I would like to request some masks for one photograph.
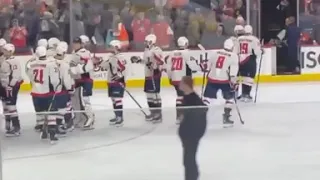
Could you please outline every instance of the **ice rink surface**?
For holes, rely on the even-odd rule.
[[[172,88],[162,89],[164,123],[157,125],[148,124],[144,120],[144,116],[129,97],[125,97],[124,101],[125,115],[125,125],[121,128],[109,127],[108,122],[113,116],[111,103],[106,91],[95,91],[92,102],[96,115],[96,130],[83,132],[79,130],[70,133],[68,137],[61,139],[57,145],[52,146],[39,140],[39,135],[32,130],[35,122],[32,104],[29,94],[20,94],[18,105],[23,130],[21,137],[8,139],[2,136],[3,166],[4,180],[137,180],[183,180],[182,151],[181,145],[176,133],[177,128],[175,124],[175,93]],[[320,84],[302,83],[304,84],[272,84],[260,85],[258,100],[258,104],[241,104],[240,109],[246,124],[241,125],[235,112],[232,117],[236,123],[234,127],[229,129],[222,128],[221,115],[223,110],[221,97],[210,109],[208,113],[209,122],[207,132],[200,145],[198,156],[198,160],[200,168],[200,180],[311,180],[320,179],[320,120],[319,116],[320,104]],[[146,100],[141,88],[130,90],[136,99],[146,108]]]

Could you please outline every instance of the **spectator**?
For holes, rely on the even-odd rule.
[[[25,16],[23,8],[24,8],[23,5],[23,3],[21,2],[17,2],[19,3],[15,3],[13,7],[13,15],[12,19],[17,19],[19,23],[24,24],[25,24],[24,19]]]
[[[35,10],[31,9],[29,9],[25,11],[25,14],[24,19],[27,31],[28,32],[27,43],[29,46],[34,47],[36,44],[37,34],[38,36],[39,30],[39,24],[40,18],[38,14]]]
[[[195,14],[193,13],[192,12],[189,16],[189,19],[186,33],[187,35],[188,40],[189,38],[189,43],[190,47],[196,48],[200,40],[200,25]]]
[[[241,17],[245,17],[246,15],[246,8],[243,3],[243,0],[236,0],[235,9],[235,15],[234,17],[236,18],[240,16]],[[243,20],[244,22],[244,19]]]
[[[169,49],[172,42],[173,32],[170,26],[166,20],[165,20],[163,15],[158,15],[157,22],[152,25],[152,33],[156,35],[157,39],[157,45],[163,49]]]
[[[175,43],[176,41],[179,37],[184,36],[186,37],[187,36],[186,31],[188,23],[188,15],[187,11],[182,10],[175,20],[174,23],[174,37],[175,41],[174,39]]]
[[[223,48],[223,44],[224,42],[227,38],[225,35],[224,28],[222,25],[218,25],[211,21],[207,20],[206,23],[206,27],[202,35],[201,39],[201,43],[205,48],[212,49]]]
[[[121,21],[121,19],[119,15],[115,15],[114,17],[113,28],[113,36],[118,40],[121,42],[121,47],[123,50],[128,48],[129,44],[129,41],[128,34],[124,25]]]
[[[236,19],[236,25],[240,25],[245,26],[245,24],[246,24],[244,19],[240,14]]]
[[[3,38],[4,37],[6,32],[9,27],[11,18],[12,17],[10,11],[10,9],[6,7],[2,7],[0,10],[0,38]]]
[[[150,21],[147,17],[146,19],[145,16],[144,12],[139,12],[137,15],[136,19],[133,20],[131,25],[133,33],[134,47],[137,50],[143,50],[144,48],[144,44],[145,36],[149,34],[151,29],[151,26]]]
[[[132,7],[131,9],[131,5],[130,1],[126,1],[125,6],[121,11],[120,15],[123,22],[128,33],[130,43],[133,39],[133,36],[132,29],[131,25],[133,20],[134,15],[134,11]]]
[[[14,19],[12,25],[13,23],[12,29],[11,27],[9,31],[10,37],[10,42],[15,45],[16,48],[25,48],[27,45],[26,41],[27,39],[27,31],[25,27],[18,24],[18,20],[16,19]]]
[[[85,30],[85,34],[90,38],[94,36],[95,35],[95,31],[97,26],[100,22],[101,21],[101,17],[98,13],[97,10],[91,7],[87,1],[85,4],[84,2],[84,7],[82,11],[83,19]]]
[[[310,45],[314,44],[314,43],[309,33],[307,32],[303,32],[301,33],[300,44],[305,45]]]
[[[108,33],[110,33],[109,30],[112,29],[112,23],[114,18],[113,15],[112,11],[110,9],[109,5],[105,3],[101,12],[100,13],[101,17],[101,21],[98,26],[99,32],[100,32],[103,39],[106,44],[107,44],[107,41]]]
[[[60,9],[57,9],[56,13],[55,11],[55,18],[59,27],[59,32],[63,40],[67,42],[71,42],[69,41],[73,38],[70,38],[70,11],[68,6],[66,3],[62,3],[62,1],[60,5]],[[75,19],[78,19],[77,15],[76,17],[75,15]]]
[[[195,10],[195,14],[196,18],[199,23],[200,27],[200,32],[201,34],[203,30],[205,25],[205,19],[202,13],[201,14],[201,9],[200,8],[196,8]]]
[[[39,31],[39,35],[38,39],[50,39],[52,37],[59,37],[59,31],[60,31],[58,26],[55,22],[53,18],[53,17],[52,13],[48,12],[44,12],[44,13],[40,20]]]
[[[226,31],[226,35],[231,36],[235,35],[234,34],[234,26],[236,25],[236,21],[235,18],[233,18],[230,14],[226,13],[223,13],[221,20],[222,20],[222,24],[224,25]]]
[[[286,32],[287,44],[288,51],[287,52],[287,67],[290,72],[294,72],[297,73],[299,72],[298,51],[298,45],[300,37],[300,30],[295,23],[295,18],[293,17],[288,17],[287,19],[286,17],[286,22],[287,28]]]

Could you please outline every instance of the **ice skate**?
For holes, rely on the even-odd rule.
[[[10,131],[11,129],[11,122],[6,120],[5,123],[5,129],[6,131]]]
[[[162,114],[160,113],[156,113],[153,118],[152,123],[157,124],[157,123],[161,123],[162,121]]]
[[[34,128],[35,131],[37,132],[41,132],[43,128],[43,125],[36,125]]]
[[[230,121],[230,115],[227,114],[223,114],[223,127],[226,128],[232,127],[234,123],[231,119]]]
[[[57,133],[58,127],[55,125],[49,125],[48,128],[49,138],[50,144],[56,144],[59,139],[58,139],[56,135],[57,135]]]
[[[45,140],[48,139],[48,134],[47,130],[41,130],[40,137],[41,140]]]
[[[115,126],[118,127],[122,127],[123,125],[123,123],[124,121],[122,117],[116,117],[116,119]]]
[[[57,125],[57,129],[56,132],[57,136],[62,137],[66,137],[67,135],[67,133],[64,129],[64,125],[59,125],[58,127]]]
[[[115,118],[113,118],[109,120],[109,125],[115,125],[117,121],[117,119]]]
[[[145,120],[148,121],[148,122],[153,120],[153,116],[154,115],[150,114],[145,116]]]
[[[20,136],[21,132],[20,134],[20,128],[16,127],[13,128],[13,129],[6,131],[5,136],[8,137],[16,137]]]
[[[82,129],[85,130],[90,130],[94,129],[94,118],[88,118],[84,124]]]

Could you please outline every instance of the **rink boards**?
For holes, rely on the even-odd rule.
[[[262,57],[258,56],[258,60],[257,69],[261,68],[260,71],[259,82],[264,83],[297,82],[316,81],[320,81],[320,54],[317,52],[320,52],[320,46],[307,46],[301,48],[301,75],[276,75],[276,64],[277,66],[276,57],[276,47],[264,47],[264,53]],[[144,83],[144,66],[141,64],[132,64],[130,59],[134,56],[142,57],[143,53],[141,52],[130,52],[126,53],[123,53],[123,58],[124,57],[127,63],[126,78],[126,83],[127,87],[143,87]],[[107,86],[106,76],[107,78],[107,72],[97,67],[92,75],[94,82],[94,89],[105,89]],[[194,65],[199,64],[201,60],[206,60],[210,59],[211,53],[217,50],[200,51],[202,50],[191,50],[191,55],[197,60],[193,62]],[[22,84],[21,89],[23,91],[29,91],[31,88],[27,75],[23,71],[22,75],[24,80],[24,84]],[[203,81],[203,73],[199,72],[193,74],[194,81],[196,85],[202,85]],[[33,56],[29,55],[30,56],[18,56],[17,58],[21,59],[21,66],[24,71],[27,62]],[[170,86],[170,84],[167,76],[164,72],[161,84],[164,88]],[[111,54],[109,53],[100,53],[95,55],[106,60]],[[164,57],[166,57],[169,52],[164,52]],[[259,80],[257,76],[256,81]],[[261,61],[261,67],[259,66]]]

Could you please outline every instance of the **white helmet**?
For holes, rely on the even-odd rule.
[[[187,47],[189,44],[189,42],[187,38],[183,36],[181,37],[179,37],[177,41],[178,46],[181,47]]]
[[[59,44],[56,49],[56,53],[59,55],[63,55],[67,52],[67,48],[62,44],[59,43]]]
[[[6,40],[2,38],[0,40],[0,47],[2,47],[7,44]]]
[[[42,46],[38,46],[36,49],[36,54],[39,58],[40,57],[46,56],[47,52],[47,51],[46,47]]]
[[[248,34],[252,34],[253,33],[253,29],[251,25],[245,25],[244,30],[245,33]]]
[[[85,35],[81,35],[80,38],[82,43],[85,44],[90,42],[90,41],[89,37]]]
[[[233,50],[234,44],[232,40],[231,39],[227,39],[226,41],[225,39],[224,45],[224,49],[229,50]]]
[[[149,45],[154,44],[156,43],[157,39],[157,38],[154,34],[150,34],[146,36],[145,39],[145,40]]]
[[[68,49],[68,44],[64,41],[60,41],[58,44],[58,46],[63,47],[61,48],[65,49],[66,52]]]
[[[242,31],[244,31],[244,27],[240,25],[236,25],[234,28],[234,31],[236,34]]]
[[[48,41],[45,39],[40,39],[39,41],[38,39],[37,46],[41,46],[47,48],[48,46]]]
[[[58,38],[52,37],[54,38],[50,38],[48,41],[48,47],[51,48],[56,48],[60,41]]]
[[[114,48],[120,49],[121,47],[121,42],[118,40],[113,40],[108,44],[112,47],[116,47]]]
[[[15,51],[15,46],[13,44],[7,43],[9,44],[5,44],[3,47],[3,49],[9,52],[14,53]]]

